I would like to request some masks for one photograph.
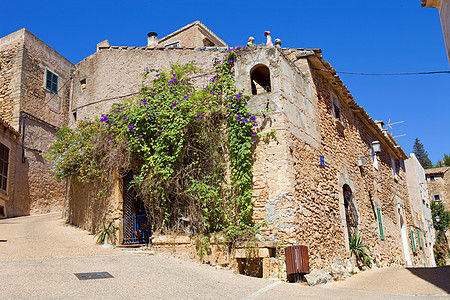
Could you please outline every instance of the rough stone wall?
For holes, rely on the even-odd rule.
[[[11,209],[11,215],[24,215],[35,213],[43,213],[61,210],[65,190],[64,183],[58,183],[49,175],[48,167],[42,155],[51,141],[56,128],[67,124],[70,89],[70,74],[74,65],[27,30],[22,29],[0,39],[0,50],[2,54],[0,62],[2,68],[0,80],[0,112],[11,124],[15,129],[21,131],[24,137],[23,146],[28,155],[22,163],[22,148],[16,158],[16,163],[14,203]],[[58,90],[56,94],[46,89],[46,77],[47,69],[58,76]]]
[[[448,0],[440,0],[441,3],[439,8],[439,12],[441,23],[444,39],[445,44],[448,58],[450,65],[450,1]]]
[[[71,103],[70,122],[71,126],[75,123],[74,113],[76,113],[77,120],[90,116],[100,115],[107,112],[113,103],[119,102],[119,99],[131,97],[138,94],[142,81],[142,74],[146,67],[163,70],[169,68],[173,63],[185,64],[192,61],[205,72],[204,76],[201,76],[195,80],[199,84],[206,83],[208,75],[207,73],[213,71],[212,66],[212,61],[220,51],[197,51],[185,49],[164,49],[154,48],[154,49],[131,47],[110,47],[107,49],[103,49],[80,62],[76,67],[75,77],[73,81],[73,90]],[[86,80],[86,89],[81,89],[81,80]]]
[[[163,46],[179,41],[180,41],[181,47],[193,48],[198,47],[203,47],[202,36],[198,30],[195,26],[193,26],[181,32],[166,40],[160,42],[160,45]]]
[[[430,175],[427,172],[427,183],[430,200],[434,202],[435,195],[439,195],[442,202],[446,210],[450,210],[450,169],[445,172],[439,173],[440,174],[434,173]],[[434,181],[431,181],[428,176],[434,176]]]
[[[410,157],[405,162],[407,183],[413,219],[415,227],[420,229],[421,233],[425,236],[424,242],[425,256],[424,258],[427,266],[435,266],[434,256],[432,251],[435,240],[435,232],[432,219],[430,204],[424,170],[415,156],[413,152]]]
[[[256,223],[266,222],[267,226],[262,228],[260,240],[278,241],[279,257],[283,258],[283,247],[300,244],[309,246],[310,268],[323,268],[330,265],[335,258],[344,258],[348,256],[348,233],[344,203],[343,188],[345,184],[351,189],[353,197],[351,202],[357,213],[358,229],[376,261],[380,266],[393,266],[405,264],[404,248],[409,253],[416,265],[423,265],[420,248],[415,255],[410,250],[409,228],[413,226],[405,180],[405,170],[400,161],[396,162],[397,175],[395,180],[391,162],[391,155],[384,147],[377,156],[378,170],[370,158],[361,169],[357,164],[358,157],[371,156],[371,142],[377,139],[355,113],[333,92],[332,88],[320,74],[310,72],[306,58],[297,61],[298,68],[287,62],[271,48],[239,56],[237,60],[237,87],[246,90],[249,95],[250,84],[249,75],[252,67],[262,63],[270,68],[272,92],[253,96],[248,103],[253,113],[267,109],[259,119],[261,138],[256,146],[254,160],[254,219]],[[400,214],[406,223],[409,248],[403,246],[400,229]],[[334,120],[332,99],[337,99],[341,110],[341,121]],[[381,208],[384,239],[380,238],[376,207]],[[263,137],[272,130],[276,131],[276,136]],[[325,168],[321,166],[321,155],[324,159]]]
[[[0,108],[0,117],[11,125],[12,125],[15,105],[14,100],[16,95],[20,89],[17,83],[20,77],[18,67],[17,69],[17,64],[20,60],[21,44],[17,41],[10,43],[1,43],[2,39],[0,39]]]
[[[98,229],[101,224],[101,221],[109,222],[113,219],[114,205],[114,197],[112,193],[106,197],[98,197],[98,193],[99,191],[95,184],[85,183],[81,183],[75,179],[67,180],[67,198],[72,201],[64,201],[63,218],[66,222],[77,226],[92,233],[93,233]]]

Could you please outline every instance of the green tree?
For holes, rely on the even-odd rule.
[[[449,167],[450,167],[450,155],[444,153],[444,157],[443,162],[444,166]]]
[[[433,221],[433,225],[436,230],[436,241],[434,247],[434,254],[436,262],[438,266],[446,266],[446,258],[449,254],[448,243],[445,233],[449,226],[450,222],[450,212],[446,211],[443,204],[432,201],[431,204],[431,208]],[[439,222],[436,220],[439,215]]]
[[[423,168],[426,169],[433,168],[432,162],[431,161],[428,157],[428,153],[426,152],[422,143],[421,144],[418,138],[416,138],[414,144],[413,148],[413,152]]]

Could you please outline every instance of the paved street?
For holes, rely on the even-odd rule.
[[[400,269],[375,270],[364,272],[344,281],[338,282],[322,287],[310,287],[282,282],[239,275],[227,270],[217,269],[189,261],[185,261],[162,254],[151,255],[126,252],[116,249],[106,249],[95,244],[94,237],[77,228],[63,224],[57,213],[44,215],[0,220],[0,299],[7,299],[188,299],[326,299],[330,298],[337,299],[450,299],[449,293],[450,271],[447,267],[433,270],[419,268],[414,270]],[[79,280],[73,273],[108,272],[114,277],[91,280]]]

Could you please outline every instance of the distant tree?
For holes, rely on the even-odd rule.
[[[431,203],[431,208],[433,223],[433,225],[436,230],[436,239],[434,247],[433,246],[435,260],[438,266],[445,266],[446,264],[447,257],[449,257],[449,250],[448,243],[445,232],[448,230],[450,223],[450,211],[446,211],[443,204],[433,201]],[[436,220],[439,215],[439,222]]]
[[[432,162],[431,161],[428,157],[428,153],[424,150],[424,147],[422,143],[421,144],[418,138],[416,138],[414,144],[413,148],[413,152],[423,168],[426,169],[433,168]]]
[[[444,153],[444,157],[443,162],[444,166],[449,167],[450,167],[450,155]]]

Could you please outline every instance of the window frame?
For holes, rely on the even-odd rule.
[[[58,93],[58,81],[59,77],[57,74],[53,72],[48,69],[46,69],[46,78],[45,85],[46,89],[53,93],[57,95]]]
[[[166,43],[164,47],[167,48],[180,48],[181,46],[181,40],[177,40],[179,41],[175,41],[167,44]]]
[[[7,146],[2,143],[0,143],[0,193],[7,195],[8,193],[8,184],[9,158],[10,150]]]

